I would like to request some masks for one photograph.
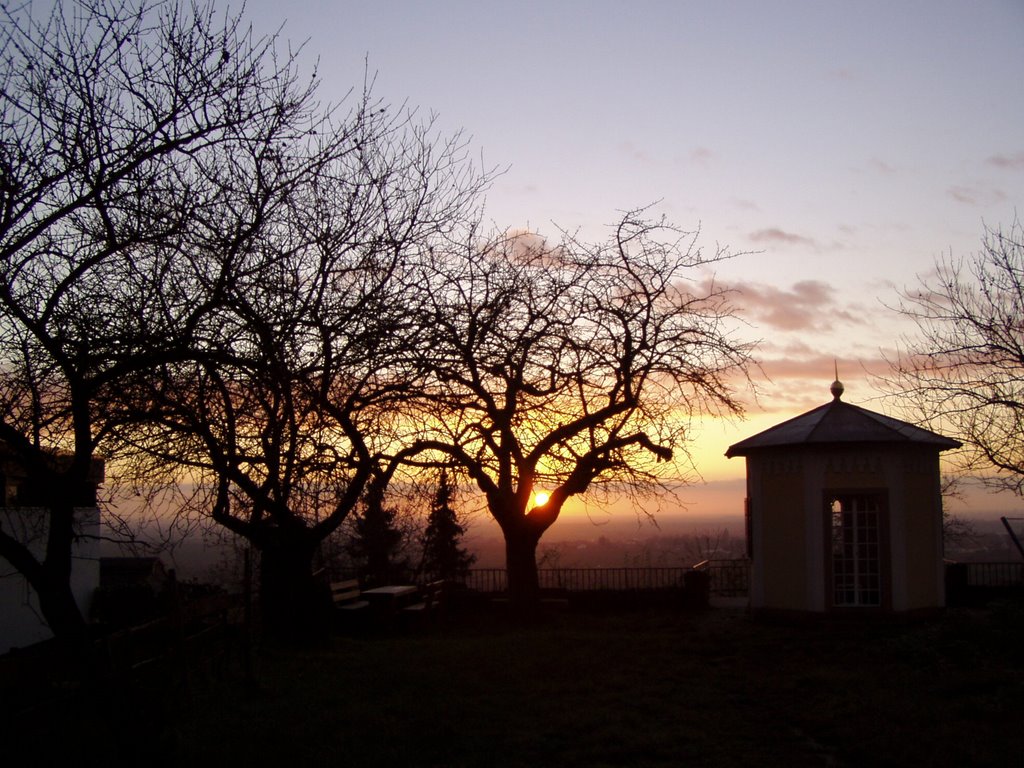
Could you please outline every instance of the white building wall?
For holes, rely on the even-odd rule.
[[[26,580],[5,560],[0,557],[0,653],[5,653],[12,648],[24,647],[49,639],[53,636],[39,609],[38,599]],[[72,578],[72,591],[81,610],[87,617],[95,590],[99,585],[99,550],[100,514],[98,508],[80,508],[75,510],[79,537],[73,546]],[[5,531],[27,544],[34,556],[41,559],[46,550],[47,516],[44,510],[37,508],[0,508],[0,523]]]

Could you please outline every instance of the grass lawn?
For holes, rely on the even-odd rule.
[[[565,612],[536,627],[519,628],[479,615],[429,631],[394,636],[340,637],[315,650],[262,652],[254,689],[231,675],[216,675],[193,686],[186,712],[178,712],[164,755],[179,765],[390,766],[548,766],[907,765],[911,766],[1024,765],[1024,605],[998,602],[986,609],[952,610],[937,618],[909,623],[836,621],[767,624],[736,611],[679,612],[655,610],[606,614]]]

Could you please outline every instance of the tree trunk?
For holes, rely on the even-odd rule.
[[[273,536],[261,546],[260,574],[260,600],[263,628],[269,637],[286,642],[302,642],[319,638],[327,629],[325,610],[327,600],[322,587],[313,576],[312,563],[317,543],[312,537],[292,536]]]
[[[72,545],[74,539],[73,510],[70,506],[65,509],[49,508],[46,512],[46,544],[45,557],[39,560],[29,549],[25,543],[0,531],[0,557],[10,563],[26,580],[36,594],[41,615],[58,641],[70,647],[81,646],[86,638],[86,622],[76,601],[71,586]]]
[[[44,573],[42,583],[33,584],[39,601],[40,610],[50,629],[60,643],[69,647],[80,647],[87,639],[87,625],[73,594],[68,579],[62,575],[64,568],[58,568],[55,575],[47,563],[43,569]]]
[[[536,549],[540,538],[528,529],[504,530],[506,549],[506,566],[510,601],[515,611],[525,616],[535,614],[540,606],[540,593],[536,555]]]

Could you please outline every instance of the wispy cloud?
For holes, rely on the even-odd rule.
[[[990,165],[1001,169],[1012,170],[1024,170],[1024,151],[1008,154],[999,153],[987,158],[986,162]]]
[[[870,382],[875,377],[884,373],[888,368],[888,362],[882,354],[852,357],[847,350],[837,350],[835,355],[799,342],[778,348],[766,349],[760,358],[760,369],[766,380],[758,379],[754,383],[763,395],[759,398],[757,411],[766,412],[794,413],[807,410],[830,399],[829,387],[837,371],[840,380],[846,385],[845,399],[851,402],[869,402],[878,395]]]
[[[753,241],[759,243],[780,243],[798,245],[817,246],[813,238],[808,237],[786,231],[779,228],[766,228],[751,233],[750,238]]]
[[[839,305],[835,298],[836,290],[826,283],[814,280],[796,282],[788,289],[753,283],[735,287],[737,298],[736,302],[755,324],[768,326],[776,330],[793,331],[812,329],[831,329],[835,320],[840,319],[847,322],[860,323],[861,319],[858,315]]]
[[[847,68],[831,68],[827,74],[832,79],[842,81],[853,81],[859,78],[854,70]]]
[[[947,194],[954,200],[960,203],[973,206],[1005,202],[1008,198],[1003,191],[995,188],[989,188],[974,184],[967,185],[956,185],[947,189]]]
[[[779,288],[762,284],[748,283],[732,287],[736,294],[735,303],[756,327],[764,326],[779,331],[832,330],[838,321],[855,325],[863,325],[862,312],[856,311],[837,300],[837,290],[822,281],[807,280],[796,283],[791,288]]]
[[[865,358],[850,359],[841,355],[823,353],[820,348],[813,348],[805,344],[791,344],[772,352],[761,362],[766,374],[773,380],[784,379],[797,379],[805,381],[823,380],[827,376],[830,382],[837,367],[840,379],[845,376],[851,379],[866,374],[876,374],[885,369],[887,362],[880,354]]]
[[[653,159],[649,153],[644,149],[636,145],[630,141],[624,141],[619,144],[618,148],[621,153],[631,160],[645,165],[653,163]]]
[[[715,154],[712,150],[705,147],[696,147],[690,152],[689,159],[693,164],[701,166],[707,166],[715,158]]]
[[[748,199],[743,199],[737,198],[732,201],[732,203],[737,209],[747,211],[760,211],[760,208],[757,203]]]
[[[877,172],[884,175],[893,175],[897,173],[897,168],[891,164],[877,157],[873,157],[868,162],[868,167]]]

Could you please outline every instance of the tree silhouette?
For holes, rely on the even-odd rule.
[[[405,535],[397,525],[398,511],[385,503],[385,495],[380,484],[371,484],[366,494],[361,511],[353,520],[353,534],[346,546],[347,553],[359,564],[359,575],[364,586],[378,586],[406,581],[410,562],[403,554]]]
[[[955,456],[960,473],[978,475],[997,488],[1024,494],[1024,324],[1024,229],[1018,221],[1006,230],[986,230],[981,251],[967,258],[938,261],[934,278],[922,280],[920,288],[903,292],[898,310],[917,325],[917,335],[905,337],[899,355],[890,362],[890,375],[882,385],[912,419],[932,429],[950,433],[965,445]]]
[[[455,487],[451,482],[447,471],[443,468],[439,475],[437,488],[431,503],[427,523],[422,538],[422,571],[428,579],[464,582],[469,569],[476,560],[475,556],[467,552],[461,545],[461,539],[465,531],[453,506],[455,498]]]
[[[742,408],[733,393],[733,383],[749,365],[748,346],[733,339],[727,324],[731,314],[726,292],[712,283],[699,284],[700,270],[726,255],[702,256],[692,237],[634,211],[623,216],[608,243],[594,247],[565,234],[557,247],[527,236],[502,236],[484,243],[475,238],[462,251],[439,254],[422,268],[420,303],[409,310],[419,323],[419,361],[426,383],[414,404],[420,408],[419,430],[393,458],[394,464],[455,465],[475,483],[504,534],[510,593],[515,604],[529,610],[539,596],[535,548],[571,496],[596,491],[604,484],[637,496],[686,477],[690,421],[703,412],[738,414]],[[543,504],[534,499],[540,488],[551,495]]]
[[[224,526],[260,549],[263,618],[272,626],[290,627],[313,601],[312,558],[317,546],[354,509],[389,437],[396,404],[411,384],[401,362],[404,293],[415,283],[400,277],[435,238],[448,238],[475,210],[477,194],[486,181],[465,158],[465,141],[458,135],[443,137],[408,109],[393,110],[371,97],[371,81],[343,106],[318,103],[316,77],[301,83],[294,58],[272,38],[256,38],[244,20],[201,3],[85,0],[55,4],[47,17],[30,4],[6,4],[0,12],[0,341],[0,438],[48,493],[49,540],[42,560],[0,529],[0,554],[22,572],[39,595],[45,617],[57,634],[80,634],[85,626],[68,587],[76,494],[88,480],[94,454],[101,449],[111,469],[147,497],[175,504],[182,516]]]
[[[463,141],[437,139],[429,125],[414,124],[409,113],[392,114],[365,93],[339,128],[322,127],[313,145],[281,142],[261,177],[280,180],[254,200],[241,200],[220,211],[223,218],[242,217],[243,243],[201,252],[214,279],[204,287],[213,297],[190,329],[192,356],[136,378],[133,382],[149,407],[124,434],[124,443],[146,450],[136,473],[146,483],[161,475],[172,489],[181,489],[180,478],[189,475],[194,496],[181,506],[181,514],[205,518],[249,540],[260,552],[260,594],[266,628],[285,634],[301,633],[308,620],[315,622],[316,585],[311,564],[318,547],[356,507],[395,433],[395,421],[416,384],[417,372],[404,363],[409,342],[405,312],[418,288],[406,275],[435,238],[444,238],[466,218],[484,181],[465,163]]]
[[[265,166],[250,162],[259,151],[268,155],[279,142],[314,135],[318,126],[307,118],[313,92],[296,83],[292,59],[275,51],[273,38],[256,38],[237,17],[216,13],[212,5],[166,2],[83,0],[75,3],[53,3],[45,12],[33,3],[5,3],[0,12],[0,303],[0,440],[42,493],[48,535],[44,552],[37,555],[8,531],[0,530],[0,555],[22,573],[38,596],[44,618],[58,637],[80,638],[86,626],[69,588],[75,512],[98,450],[107,457],[108,474],[131,445],[110,440],[112,431],[148,407],[132,399],[131,377],[191,355],[184,331],[196,328],[215,296],[218,277],[194,249],[239,243],[238,222],[214,215],[240,198],[227,190],[258,190]]]

